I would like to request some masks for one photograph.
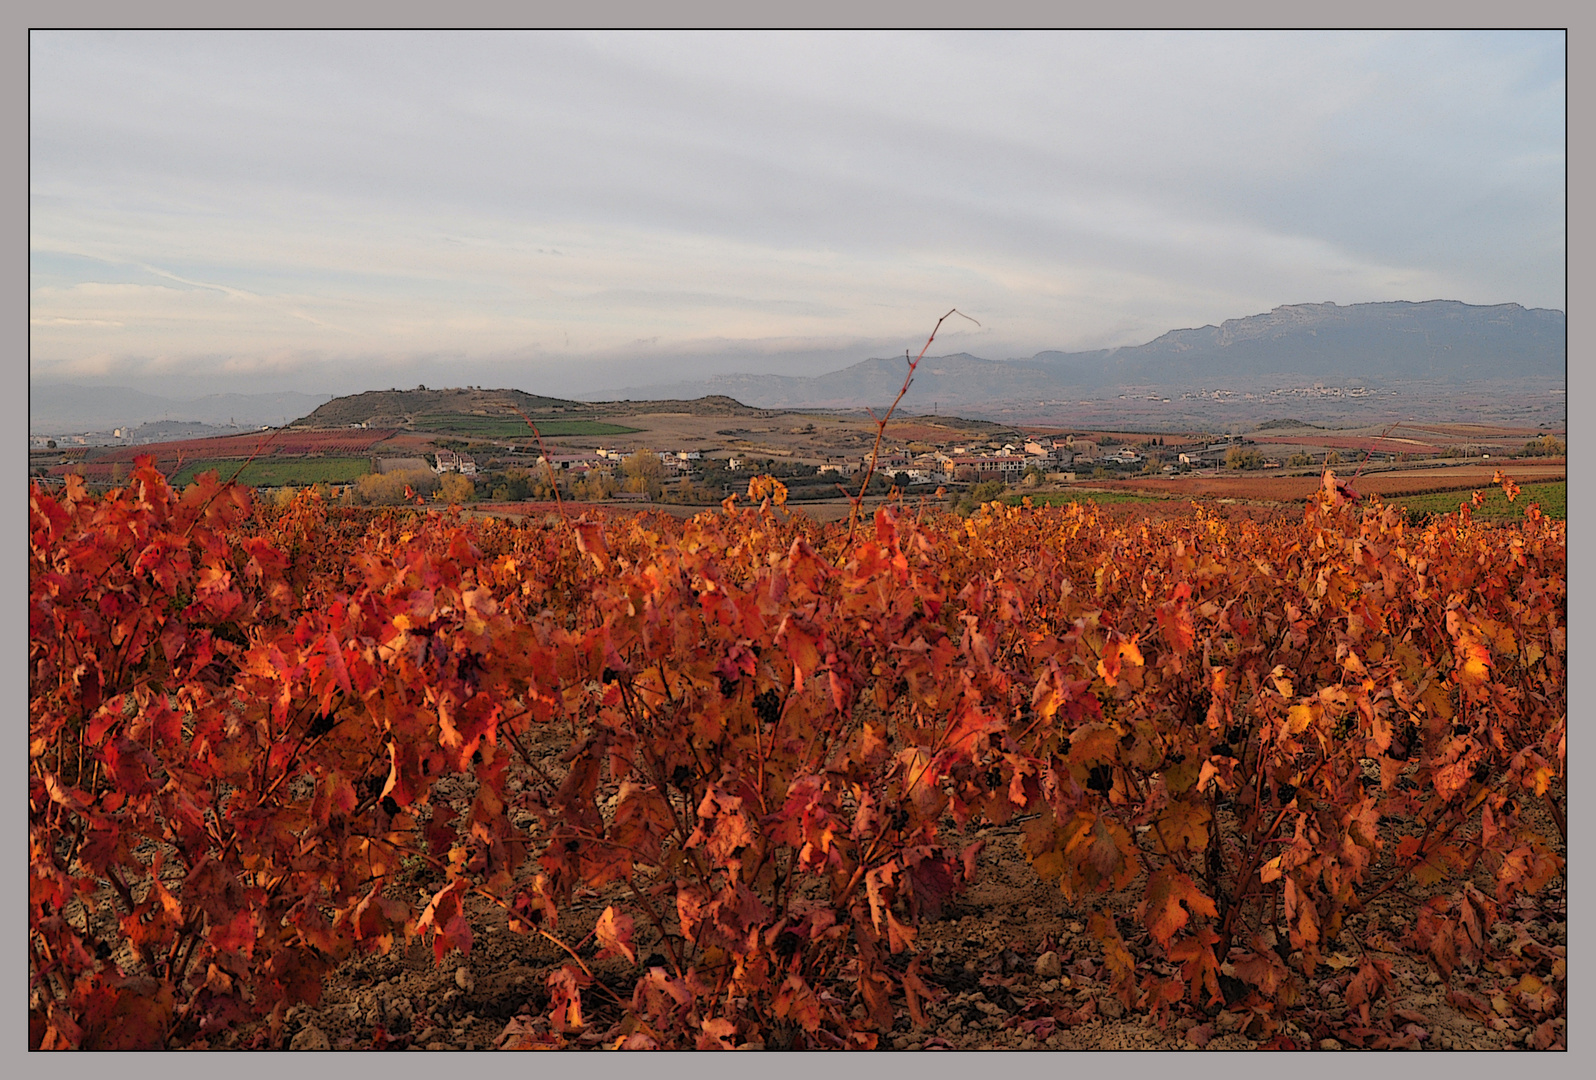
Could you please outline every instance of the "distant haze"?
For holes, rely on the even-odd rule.
[[[1565,308],[1565,33],[608,34],[166,33],[32,32],[29,46],[30,374],[35,385],[70,382],[171,396],[479,384],[570,396],[743,373],[809,377],[919,347],[937,317],[954,305],[981,321],[946,324],[935,351],[1000,359],[1141,345],[1174,328],[1198,327],[1291,304],[1443,299]]]
[[[1284,411],[1315,419],[1414,418],[1415,411],[1468,419],[1484,399],[1493,418],[1518,423],[1561,422],[1567,379],[1567,320],[1563,311],[1508,305],[1482,306],[1442,301],[1293,305],[1211,326],[1171,331],[1144,345],[1079,352],[1043,351],[1030,358],[998,360],[963,353],[926,355],[902,401],[905,411],[942,411],[972,418],[1058,423],[1090,415],[1133,416],[1157,425],[1231,423],[1241,418],[1276,418]],[[186,401],[159,398],[128,388],[46,383],[33,387],[29,430],[40,435],[175,419],[249,424],[297,419],[322,403],[320,398],[296,393],[214,395]],[[868,359],[813,378],[742,372],[606,391],[589,397],[599,400],[678,401],[720,396],[757,408],[882,408],[894,401],[907,373],[906,356]],[[388,400],[379,387],[361,395],[361,400]],[[397,412],[380,423],[404,424]]]

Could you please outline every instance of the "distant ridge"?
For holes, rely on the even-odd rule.
[[[1027,359],[989,360],[963,353],[925,359],[911,391],[916,410],[938,403],[949,408],[1064,397],[1111,387],[1180,388],[1221,385],[1240,387],[1250,380],[1361,381],[1439,380],[1459,382],[1517,379],[1563,380],[1566,372],[1566,315],[1561,311],[1508,304],[1483,306],[1445,300],[1338,305],[1331,303],[1284,305],[1265,313],[1198,328],[1173,330],[1143,345],[1082,352],[1045,351]],[[629,388],[615,394],[636,399],[721,393],[764,408],[877,406],[890,401],[902,383],[904,360],[870,359],[818,377],[730,374],[695,381]]]
[[[1455,301],[1435,300],[1417,303],[1402,301],[1339,306],[1333,303],[1285,305],[1266,313],[1199,328],[1171,331],[1142,346],[1112,350],[1104,359],[1105,376],[1120,384],[1178,373],[1188,378],[1272,374],[1343,378],[1446,379],[1477,380],[1527,375],[1562,376],[1566,352],[1566,315],[1553,309],[1526,309],[1516,303],[1480,307]],[[1043,353],[1035,359],[1071,364],[1097,354]]]

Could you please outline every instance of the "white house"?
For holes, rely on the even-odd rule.
[[[441,449],[436,452],[436,464],[435,471],[439,473],[450,472],[458,472],[468,477],[477,474],[477,466],[473,458],[468,455],[455,453],[449,450]]]
[[[545,457],[540,456],[536,464],[550,466],[556,471],[580,471],[584,472],[591,468],[596,468],[604,464],[603,460],[589,455],[564,455],[556,454]]]
[[[1032,462],[1026,455],[1001,454],[975,455],[971,454],[957,462],[957,466],[974,468],[978,473],[996,473],[1006,477],[1020,476]]]

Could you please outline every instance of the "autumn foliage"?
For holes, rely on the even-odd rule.
[[[1558,837],[1535,829],[1527,808],[1545,804],[1560,829],[1566,756],[1566,528],[1531,511],[1513,527],[1474,524],[1467,510],[1416,528],[1372,498],[1352,506],[1331,480],[1298,518],[1231,523],[1199,508],[1171,520],[1115,521],[1090,508],[986,507],[970,518],[887,507],[853,533],[785,512],[780,483],[756,479],[750,500],[683,522],[647,515],[511,524],[434,513],[329,509],[308,491],[280,512],[209,476],[180,493],[145,459],[124,488],[94,496],[78,481],[30,494],[29,1044],[47,1048],[180,1047],[316,999],[327,972],[355,954],[425,940],[438,960],[473,945],[473,913],[487,903],[567,957],[547,978],[548,1018],[519,1042],[558,1046],[596,1028],[619,1047],[725,1048],[749,1042],[870,1049],[904,1008],[917,1024],[941,991],[918,967],[916,937],[979,872],[981,848],[964,837],[972,823],[1019,821],[1034,870],[1086,912],[1123,1005],[1157,1017],[1217,1002],[1270,1019],[1285,1015],[1353,912],[1395,889],[1417,905],[1407,941],[1445,977],[1484,958],[1499,911],[1562,874]],[[1366,1028],[1383,1030],[1390,963],[1365,955],[1344,993]],[[423,900],[394,884],[417,859],[442,882]],[[571,922],[572,897],[597,891],[608,902],[596,925]],[[433,797],[440,779],[469,777],[469,805]],[[1543,1021],[1561,1006],[1547,984],[1525,1014]],[[556,736],[569,748],[550,766],[533,749]],[[1135,920],[1114,917],[1100,901],[1129,895]]]

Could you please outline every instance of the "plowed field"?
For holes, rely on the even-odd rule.
[[[1093,482],[1092,486],[1113,491],[1134,491],[1188,498],[1220,498],[1300,503],[1323,483],[1319,474],[1291,476],[1233,475],[1197,475]],[[1498,467],[1517,483],[1563,479],[1567,471],[1562,459],[1546,463],[1511,462],[1498,466],[1487,463],[1373,473],[1357,477],[1353,485],[1360,493],[1390,496],[1490,487]],[[1352,476],[1354,468],[1337,475]]]

